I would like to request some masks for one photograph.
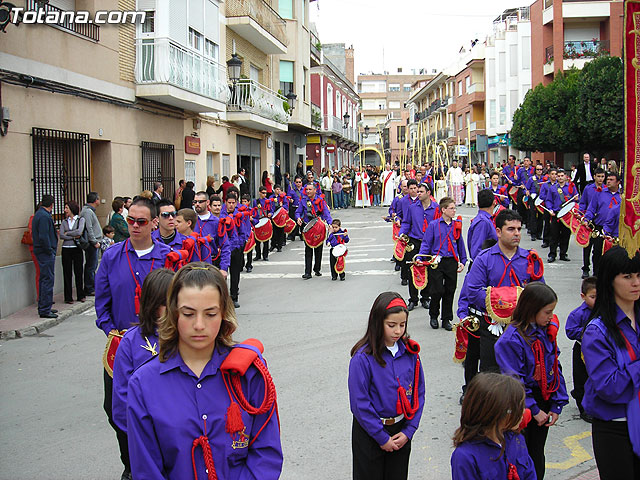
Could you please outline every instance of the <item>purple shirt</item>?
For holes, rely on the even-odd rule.
[[[433,221],[436,216],[440,216],[439,206],[435,201],[431,201],[429,205],[426,209],[423,206],[421,201],[417,200],[416,202],[410,205],[405,216],[403,217],[399,233],[402,234],[406,234],[410,237],[418,240],[422,239],[428,225]]]
[[[176,231],[173,239],[169,243],[165,243],[161,236],[159,229],[155,229],[151,235],[153,239],[170,247],[171,251],[181,250],[183,245],[182,243],[187,237]]]
[[[135,273],[140,289],[149,271],[164,267],[167,254],[171,251],[168,246],[160,242],[154,242],[154,247],[151,252],[139,258],[129,240],[115,244],[104,252],[95,279],[96,288],[95,305],[97,316],[96,325],[107,334],[113,329],[122,330],[128,329],[132,324],[137,322],[138,318],[135,312],[135,297],[136,283],[133,276]],[[129,260],[131,264],[130,270]]]
[[[582,352],[589,377],[585,384],[585,392],[582,404],[586,412],[595,417],[604,420],[627,417],[626,409],[628,403],[633,397],[637,400],[640,387],[640,360],[631,361],[625,347],[621,356],[627,363],[622,367],[618,366],[616,350],[620,348],[614,342],[612,338],[602,332],[594,322],[600,318],[598,317],[588,324],[582,339]],[[633,348],[637,359],[640,359],[640,329],[634,331],[627,316],[617,307],[616,323]],[[636,320],[640,319],[640,304],[636,302],[635,310]]]
[[[507,178],[509,183],[512,185],[517,186],[520,184],[518,178],[518,170],[521,168],[516,165],[512,166],[508,163],[502,170],[503,175]]]
[[[498,187],[495,189],[491,186],[489,188],[494,194],[495,199],[497,203],[508,209],[510,200],[508,195],[508,191],[506,186]]]
[[[410,195],[406,195],[399,200],[395,211],[400,220],[403,220],[408,214],[409,207],[414,203],[419,202],[418,197],[413,198],[412,199]]]
[[[469,308],[468,287],[468,282],[469,274],[467,274],[464,279],[462,287],[460,291],[458,302],[458,307],[456,313],[459,319],[463,319],[469,315],[468,306]]]
[[[237,225],[236,216],[240,213],[238,205],[230,215],[225,208],[222,208],[221,217],[226,217],[231,216],[234,220],[234,224],[233,235],[231,241],[231,250],[238,248],[243,248],[251,233],[251,224],[250,215],[242,215],[240,222],[240,226]]]
[[[504,454],[500,457],[501,446],[486,437],[477,437],[471,440],[464,442],[455,449],[451,458],[452,480],[504,480],[508,479],[509,463],[513,464],[517,469],[520,480],[536,480],[536,474],[533,462],[528,452],[524,437],[520,434],[510,431],[504,432],[505,449]]]
[[[490,214],[483,210],[479,210],[477,216],[472,219],[468,232],[467,241],[470,259],[475,259],[482,249],[481,247],[485,240],[489,239],[493,239],[497,241],[497,237],[496,228]]]
[[[608,189],[606,189],[596,195],[589,205],[585,214],[585,219],[593,221],[596,225],[602,226],[607,218],[610,209],[616,205],[620,205],[620,192],[611,193]]]
[[[288,212],[289,206],[289,199],[286,194],[283,193],[281,198],[274,195],[270,200],[271,200],[271,212],[275,214],[279,209],[280,207],[284,207]]]
[[[526,395],[525,406],[531,410],[532,415],[536,415],[541,411],[533,395],[533,389],[540,389],[538,381],[534,380],[535,359],[531,344],[526,341],[518,330],[511,323],[506,329],[495,344],[495,358],[503,374],[516,374],[524,386]],[[532,323],[526,332],[532,342],[540,340],[544,348],[544,361],[547,372],[547,382],[550,387],[556,379],[554,379],[553,365],[556,357],[553,344],[547,336],[547,329]],[[550,411],[560,414],[564,405],[568,404],[568,397],[560,363],[558,362],[559,385],[556,391],[550,393]],[[560,355],[559,348],[556,355]]]
[[[569,339],[580,342],[584,328],[588,322],[591,314],[591,310],[584,301],[580,306],[575,309],[569,314],[565,327],[566,334]]]
[[[543,179],[536,175],[532,175],[528,180],[525,185],[526,189],[531,193],[529,194],[534,193],[539,194],[541,190],[543,184]]]
[[[394,197],[389,207],[389,216],[393,217],[394,212],[397,216],[399,213],[399,203],[402,198],[405,198],[401,195],[399,195]]]
[[[230,263],[231,242],[228,239],[226,233],[221,236],[218,235],[219,218],[210,213],[208,219],[203,220],[198,216],[195,228],[193,230],[203,237],[210,236],[212,240],[208,243],[212,251],[211,256],[215,260],[219,255],[220,259],[220,270],[227,271]],[[206,263],[212,263],[211,259]]]
[[[597,187],[596,187],[595,183],[591,183],[586,185],[582,192],[581,197],[579,203],[579,208],[582,213],[586,212],[593,199],[598,195]],[[599,188],[602,190],[602,187]]]
[[[119,345],[116,354],[113,370],[112,413],[114,422],[119,428],[125,432],[127,431],[127,398],[128,384],[132,374],[135,370],[152,357],[152,350],[159,351],[157,334],[146,337],[142,335],[138,326],[134,326],[126,332]]]
[[[397,341],[398,349],[394,358],[385,346],[382,357],[386,363],[385,367],[381,366],[372,355],[365,353],[366,346],[359,349],[352,358],[349,365],[348,385],[351,411],[362,428],[380,445],[384,445],[390,438],[389,434],[384,430],[381,418],[389,418],[398,416],[397,408],[398,392],[398,382],[406,389],[409,400],[413,403],[415,372],[416,356],[408,352],[403,342]],[[424,406],[425,392],[424,374],[421,364],[418,389],[419,407],[412,420],[406,419],[402,431],[410,440],[418,427]]]
[[[341,229],[339,229],[337,233],[341,233],[344,235],[337,236],[332,232],[330,232],[326,241],[326,243],[332,247],[332,248],[338,245],[339,244],[345,243],[349,243],[349,238],[347,234],[345,234],[345,230]]]
[[[301,199],[304,195],[304,187],[298,190],[295,186],[296,185],[294,185],[289,188],[287,194],[290,198],[293,205],[297,210],[298,207]]]
[[[481,311],[486,311],[486,287],[491,286],[499,287],[519,285],[523,287],[532,280],[530,275],[527,271],[529,251],[519,248],[510,261],[501,250],[498,243],[492,247],[483,251],[476,257],[468,274],[467,295],[470,305]],[[544,278],[538,280],[544,282]]]
[[[305,195],[300,202],[295,215],[296,219],[301,218],[306,223],[316,216],[324,219],[327,224],[331,224],[332,220],[329,210],[329,208],[321,195],[316,194],[315,198],[309,201],[309,197]],[[313,204],[312,208],[309,207],[308,202],[312,202]],[[319,203],[319,207],[315,205]]]
[[[449,257],[456,258],[460,263],[465,264],[467,260],[465,244],[462,235],[456,240],[454,237],[454,228],[457,220],[452,220],[450,224],[446,223],[443,217],[439,219],[431,222],[425,231],[419,253],[422,254],[439,255],[444,258]]]
[[[563,187],[560,187],[559,182],[553,185],[549,185],[546,191],[546,197],[543,198],[546,208],[557,213],[560,209],[563,203],[568,201],[578,193],[577,190],[573,184],[566,183]],[[560,192],[561,189],[562,195]]]
[[[217,473],[219,479],[267,480],[279,478],[283,460],[277,415],[273,414],[255,442],[250,447],[246,444],[252,440],[267,420],[271,412],[254,417],[241,410],[247,440],[235,433],[233,437],[225,431],[225,417],[230,401],[219,367],[230,350],[226,347],[217,347],[199,378],[186,366],[178,352],[162,364],[156,357],[138,369],[129,382],[127,415],[128,437],[132,476],[138,480],[163,478],[181,480],[194,477],[191,454],[193,441],[203,434],[206,419],[206,434],[209,440]],[[261,374],[252,365],[241,379],[244,394],[251,405],[261,405],[264,394],[264,384]],[[198,445],[194,454],[198,478],[207,479],[202,450]]]
[[[517,171],[515,185],[519,185],[526,186],[530,178],[534,175],[535,171],[535,167],[530,166],[528,170],[523,166],[520,166]]]
[[[619,203],[612,207],[609,211],[603,224],[603,229],[604,233],[609,235],[613,237],[619,237],[620,205]]]

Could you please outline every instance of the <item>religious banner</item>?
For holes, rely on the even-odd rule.
[[[619,235],[621,244],[631,253],[637,251],[640,246],[640,102],[640,0],[625,0],[624,32],[625,46],[624,50],[625,96],[625,156],[623,176],[623,182],[624,200],[621,204]]]

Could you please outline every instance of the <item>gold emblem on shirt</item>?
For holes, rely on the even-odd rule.
[[[157,346],[156,342],[152,346],[148,338],[144,336],[146,343],[146,345],[140,345],[142,348],[150,352],[152,356],[156,356],[158,354],[156,350]]]
[[[238,438],[237,440],[233,440],[231,445],[233,449],[247,448],[249,444],[249,437],[246,433],[246,427],[244,427],[242,431],[238,433]]]

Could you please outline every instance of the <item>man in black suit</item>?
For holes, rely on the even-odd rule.
[[[154,204],[156,204],[161,200],[163,199],[162,195],[163,191],[163,184],[160,182],[154,182],[153,200]]]
[[[597,167],[596,163],[592,161],[589,153],[584,153],[583,157],[583,161],[577,167],[577,173],[575,178],[575,182],[581,194],[584,190],[584,189],[588,184],[593,183],[594,179],[595,171]]]

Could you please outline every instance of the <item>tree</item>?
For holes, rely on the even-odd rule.
[[[624,102],[623,79],[623,66],[621,58],[604,56],[593,60],[585,65],[581,73],[576,101],[576,114],[583,145],[585,149],[593,152],[602,153],[611,150],[622,150],[624,138]]]

